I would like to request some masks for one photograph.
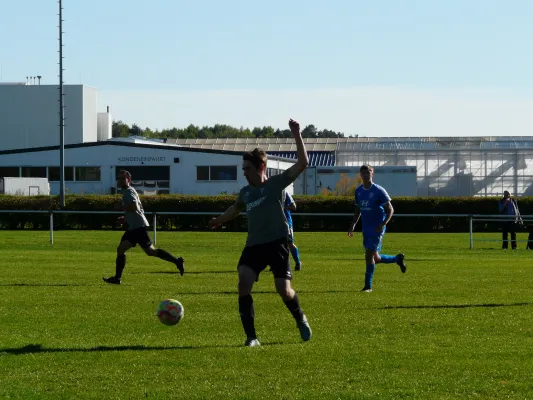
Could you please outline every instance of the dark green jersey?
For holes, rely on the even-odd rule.
[[[259,186],[253,186],[249,185],[241,189],[238,200],[241,205],[246,211],[248,218],[248,234],[246,246],[251,246],[259,244],[271,242],[288,236],[289,230],[288,224],[284,212],[285,188],[294,180],[289,177],[288,171],[284,171],[282,174],[276,175],[269,178],[266,182]]]
[[[125,218],[128,226],[128,230],[132,230],[138,228],[144,227],[148,227],[149,224],[144,214],[144,211],[140,200],[138,194],[134,188],[130,186],[129,188],[123,189],[122,198],[123,205],[135,203],[137,204],[137,210],[133,212],[124,211]]]

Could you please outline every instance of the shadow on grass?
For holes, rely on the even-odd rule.
[[[297,293],[302,294],[326,294],[349,293],[359,293],[361,290],[298,290]],[[238,294],[237,290],[233,291],[220,291],[198,292],[180,292],[179,295],[233,295],[237,296]],[[274,288],[271,290],[257,290],[252,291],[252,295],[262,294],[266,294],[277,295],[277,294]]]
[[[93,285],[79,284],[54,284],[32,283],[11,283],[9,284],[0,284],[0,287],[79,287],[86,286],[88,287]]]
[[[451,260],[448,258],[405,258],[405,262],[407,263],[411,261],[421,262],[425,262],[442,261],[448,262]]]
[[[512,307],[529,306],[533,305],[533,303],[523,302],[525,303],[495,304],[497,303],[476,304],[440,305],[423,305],[401,306],[388,306],[377,308],[382,310],[399,309],[450,309],[473,308],[485,308],[508,307]]]
[[[421,262],[426,261],[430,262],[437,261],[450,261],[450,259],[442,258],[405,258],[405,262],[408,263],[412,261]],[[360,257],[356,258],[328,258],[324,260],[331,261],[356,261],[365,262],[365,258],[363,257]],[[385,264],[380,263],[380,265],[384,265]],[[395,265],[397,265],[394,263],[390,263]]]
[[[497,251],[501,252],[502,255],[508,254],[510,251],[511,253],[515,252],[520,253],[518,252],[523,252],[527,253],[529,250],[521,248],[513,249],[503,249],[500,247],[474,247],[473,250],[479,250],[484,251],[486,250]]]
[[[0,355],[19,355],[45,353],[77,353],[98,352],[143,351],[156,351],[179,350],[193,350],[206,349],[229,348],[238,348],[245,347],[241,344],[225,345],[184,346],[146,346],[142,345],[130,346],[99,346],[88,348],[46,348],[39,344],[30,344],[19,348],[0,348]],[[286,344],[282,342],[262,342],[260,346],[273,346]]]
[[[237,274],[237,269],[229,271],[228,270],[224,271],[189,271],[185,268],[185,275],[189,275],[210,274]],[[176,270],[172,271],[160,271],[138,272],[130,272],[130,274],[134,275],[155,274],[168,274],[173,275],[178,274],[180,273]]]

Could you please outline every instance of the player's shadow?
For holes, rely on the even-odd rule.
[[[443,258],[406,258],[404,262],[408,263],[412,261],[421,262],[443,261],[449,261],[449,259]],[[328,261],[360,261],[365,262],[365,258],[363,257],[354,257],[352,258],[348,257],[346,258],[327,258]],[[383,264],[379,263],[381,264],[379,265],[385,265]],[[397,264],[393,263],[391,263],[395,265]]]
[[[498,251],[503,253],[501,254],[515,253],[519,253],[523,251],[529,251],[521,248],[514,249],[503,249],[500,247],[489,247],[491,248],[485,247],[480,247],[478,248],[474,248],[474,250],[478,250],[485,251],[489,250],[494,251]]]
[[[53,284],[33,283],[11,283],[7,284],[0,284],[0,287],[77,287],[86,286],[90,286],[92,285],[80,284]]]
[[[325,294],[348,293],[357,293],[361,290],[299,290],[298,293],[305,294]],[[180,295],[230,295],[234,296],[238,294],[237,290],[233,291],[218,291],[196,292],[180,292]],[[270,290],[254,290],[251,295],[264,294],[275,295],[276,293],[275,289]]]
[[[46,353],[81,353],[104,352],[129,351],[157,351],[180,350],[218,349],[221,348],[239,348],[244,346],[241,344],[223,345],[177,346],[147,346],[143,345],[129,346],[99,346],[88,348],[48,348],[38,344],[30,344],[19,348],[0,348],[0,356],[5,355],[20,355]],[[272,346],[286,344],[282,342],[262,342],[261,346]]]
[[[450,261],[450,259],[448,258],[406,258],[405,261],[407,263],[412,261],[423,262],[442,261]]]
[[[234,296],[238,295],[238,290],[233,290],[235,291],[215,291],[193,292],[184,292],[180,291],[179,295],[230,295]],[[252,295],[253,294],[273,294],[277,293],[274,290],[270,291],[253,291]]]
[[[211,274],[237,274],[237,270],[235,269],[236,270],[226,271],[189,271],[185,270],[185,275],[190,275]],[[138,272],[131,272],[131,274],[169,274],[173,275],[178,274],[180,273],[176,270],[177,271],[160,271]]]
[[[399,309],[451,309],[474,308],[485,308],[508,307],[514,307],[529,306],[533,305],[533,303],[527,302],[522,303],[518,303],[500,304],[495,303],[473,304],[460,304],[452,305],[454,304],[446,305],[423,305],[401,306],[388,306],[377,308],[382,310]]]

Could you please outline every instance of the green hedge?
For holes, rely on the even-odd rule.
[[[406,198],[398,197],[391,200],[396,214],[498,214],[497,198]],[[235,196],[199,196],[166,195],[162,196],[141,196],[144,209],[151,223],[151,214],[155,212],[224,212],[235,200]],[[446,217],[394,217],[388,227],[388,232],[429,232],[433,231],[450,232],[468,232],[468,218]],[[55,229],[123,229],[115,222],[120,212],[115,215],[105,214],[54,214]],[[353,199],[349,197],[295,196],[299,213],[329,213],[336,214],[353,212]],[[67,195],[65,210],[76,211],[115,211],[120,204],[121,195]],[[55,196],[20,196],[0,195],[0,210],[59,210],[59,198]],[[316,217],[293,215],[295,231],[346,231],[351,217],[341,216]],[[212,215],[157,215],[157,228],[161,230],[207,230],[207,224]],[[33,213],[0,213],[0,229],[49,229],[49,215]],[[240,216],[223,228],[229,231],[246,231],[246,217]],[[531,215],[533,211],[533,197],[524,197],[519,200],[519,206],[523,216]],[[495,222],[477,222],[474,231],[496,231],[500,225]]]

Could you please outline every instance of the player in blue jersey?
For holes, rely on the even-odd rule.
[[[296,211],[296,204],[292,196],[287,192],[286,193],[284,205],[284,211],[287,221],[289,228],[289,234],[288,238],[290,251],[295,262],[295,270],[297,271],[301,270],[301,262],[299,254],[299,251],[294,242],[294,238],[293,225],[292,219],[291,212]]]
[[[363,184],[357,187],[355,191],[355,202],[356,210],[348,235],[352,238],[356,223],[361,216],[362,222],[363,245],[365,249],[366,271],[363,292],[372,292],[372,281],[376,264],[381,263],[397,263],[403,273],[407,272],[403,254],[399,254],[395,256],[389,255],[379,254],[386,229],[386,225],[390,220],[394,212],[391,202],[391,198],[383,187],[373,183],[373,177],[374,171],[372,167],[368,165],[364,165],[359,169]]]

